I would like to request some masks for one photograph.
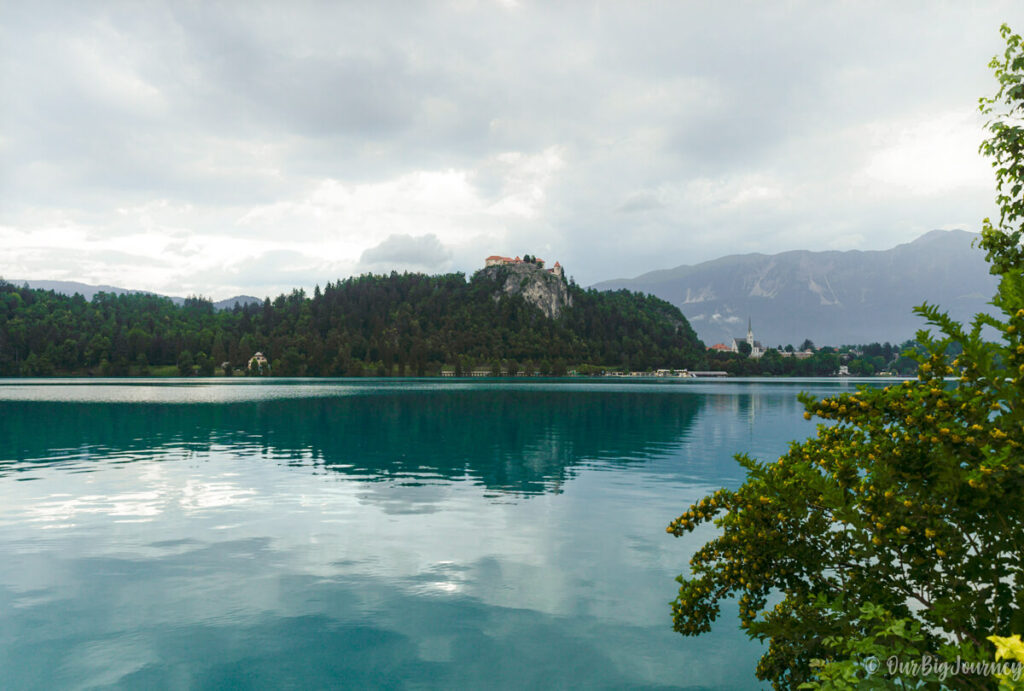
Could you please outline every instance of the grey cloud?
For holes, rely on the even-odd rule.
[[[656,193],[645,191],[641,191],[628,196],[624,202],[616,209],[623,213],[632,213],[648,211],[662,208],[665,206],[658,197]]]
[[[427,270],[443,268],[452,256],[451,250],[445,247],[434,234],[415,236],[404,234],[392,234],[378,245],[363,252],[360,259],[360,265],[368,267],[378,266],[401,267],[417,267]]]
[[[314,283],[323,284],[341,277],[347,273],[342,265],[301,252],[289,250],[272,250],[233,263],[200,271],[182,272],[176,283],[179,294],[189,292],[222,298],[242,292],[263,296],[273,296],[289,292],[294,288],[312,288]]]
[[[536,217],[508,218],[504,232],[520,249],[560,258],[585,283],[739,252],[820,249],[841,234],[864,236],[864,248],[882,248],[937,227],[976,222],[991,212],[991,191],[956,189],[940,198],[876,197],[850,183],[863,161],[865,142],[854,132],[872,123],[920,121],[940,111],[971,110],[978,96],[992,92],[986,63],[999,50],[998,24],[1024,27],[1024,7],[1006,0],[965,4],[848,3],[744,4],[702,2],[645,6],[526,3],[514,11],[482,2],[462,7],[379,3],[357,7],[349,4],[297,4],[285,10],[279,2],[102,4],[69,2],[7,3],[0,9],[0,85],[12,96],[0,109],[0,225],[19,226],[32,211],[56,210],[103,230],[114,210],[160,197],[201,207],[200,220],[186,230],[197,233],[241,234],[257,231],[232,226],[252,206],[290,201],[328,177],[350,184],[381,182],[418,170],[465,170],[488,201],[500,197],[504,180],[492,161],[504,152],[564,151],[565,167],[544,191],[545,201]],[[687,195],[688,184],[762,174],[786,192],[782,199],[736,210]],[[467,247],[420,246],[417,266],[474,270]],[[363,257],[382,270],[388,262],[402,263],[415,238],[389,240]],[[286,264],[306,267],[308,276],[355,268],[298,253]],[[264,239],[305,238],[308,230],[285,221]],[[211,284],[240,280],[230,267],[188,279]],[[265,265],[268,275],[303,282],[303,271]],[[71,276],[75,260],[54,252],[54,260]],[[475,240],[474,248],[497,243],[500,237]],[[259,285],[259,273],[245,273],[249,286]]]

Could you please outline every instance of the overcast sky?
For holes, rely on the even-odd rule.
[[[281,1],[266,3],[0,3],[0,277],[75,280],[185,295],[265,295],[368,271],[473,272],[488,254],[534,254],[563,264],[582,285],[737,253],[813,249],[885,249],[936,228],[976,229],[994,211],[992,169],[976,152],[984,133],[976,99],[995,91],[987,61],[1003,48],[997,31],[1003,21],[1024,32],[1024,5],[1019,2],[773,2],[571,3],[495,2],[319,4]]]

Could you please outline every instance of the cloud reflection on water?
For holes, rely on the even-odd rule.
[[[751,678],[757,648],[729,627],[699,640],[683,640],[671,631],[667,608],[676,575],[707,531],[686,542],[665,538],[664,523],[708,488],[737,482],[732,454],[756,438],[758,452],[777,453],[805,428],[787,385],[721,389],[714,400],[703,387],[405,386],[373,384],[353,395],[323,385],[304,398],[263,395],[264,386],[240,385],[253,399],[198,403],[129,402],[114,391],[88,394],[104,401],[54,400],[49,390],[38,401],[0,400],[0,665],[18,686],[284,686],[378,685],[478,688],[531,685],[744,687]]]

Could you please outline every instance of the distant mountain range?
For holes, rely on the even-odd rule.
[[[746,334],[748,318],[752,321],[755,337],[766,345],[799,344],[808,337],[819,346],[889,341],[895,343],[911,338],[925,323],[910,310],[925,301],[937,305],[961,321],[986,308],[997,287],[996,277],[989,274],[983,251],[971,245],[977,234],[956,230],[934,230],[909,243],[882,251],[791,251],[773,255],[757,254],[733,255],[702,263],[647,273],[632,279],[617,279],[593,285],[598,290],[623,289],[651,293],[678,306],[707,346]]]
[[[911,309],[925,301],[938,305],[961,322],[985,309],[997,286],[980,249],[971,246],[976,234],[958,230],[934,230],[913,241],[884,251],[791,251],[772,255],[758,254],[731,255],[703,263],[650,272],[634,278],[605,281],[592,286],[600,290],[626,289],[652,294],[678,306],[707,346],[745,335],[748,318],[752,321],[755,337],[766,345],[799,344],[808,337],[818,346],[907,340],[925,323]],[[141,293],[145,291],[67,281],[11,280],[14,284],[70,295],[79,293],[89,300],[98,292]],[[213,303],[216,310],[263,301],[258,297],[240,295]],[[179,305],[185,298],[171,297]]]
[[[133,290],[106,285],[93,285],[70,281],[40,280],[17,280],[11,279],[9,283],[20,286],[27,283],[31,289],[51,290],[59,294],[72,296],[76,293],[91,301],[94,295],[100,292],[110,293],[116,295],[132,293],[137,294],[155,294],[148,291]],[[243,306],[253,303],[263,303],[262,299],[246,295],[240,295],[212,303],[215,310],[232,309],[236,303]],[[185,298],[173,296],[163,296],[169,298],[177,305],[184,303]]]

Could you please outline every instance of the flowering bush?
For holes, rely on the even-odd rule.
[[[1020,405],[1024,381],[1024,252],[1020,246],[1024,219],[1024,51],[1020,37],[1003,26],[1006,53],[991,62],[1000,86],[994,98],[982,100],[982,110],[992,118],[982,152],[994,160],[1001,216],[997,225],[986,219],[979,242],[1000,281],[992,315],[980,314],[966,328],[927,303],[916,310],[937,332],[918,332],[918,378],[881,389],[867,387],[821,400],[804,394],[805,417],[822,419],[815,437],[794,444],[775,462],[760,462],[741,454],[737,459],[747,470],[746,482],[736,490],[722,489],[692,505],[666,529],[679,537],[712,520],[721,533],[697,551],[672,606],[674,629],[687,636],[708,632],[724,600],[738,597],[740,625],[752,637],[770,643],[758,666],[757,676],[783,689],[809,682],[826,664],[851,658],[858,641],[896,641],[878,634],[877,620],[898,621],[912,639],[896,638],[917,653],[945,660],[981,661],[993,659],[989,635],[1024,631],[1024,412]],[[868,674],[856,661],[847,671],[864,681]],[[881,668],[875,681],[900,677]],[[953,677],[943,683],[956,686],[969,677]],[[916,677],[911,685],[932,683]]]

